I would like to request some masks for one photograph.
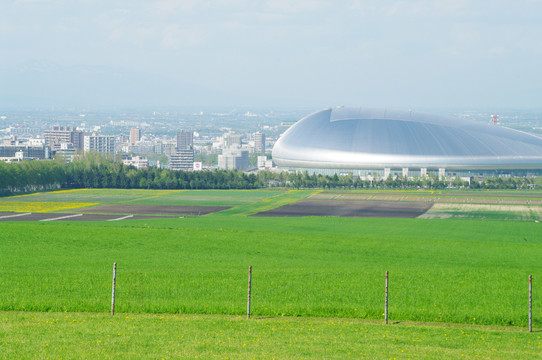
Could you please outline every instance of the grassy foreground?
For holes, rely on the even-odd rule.
[[[364,219],[328,217],[276,218],[251,217],[247,215],[303,199],[313,191],[198,191],[74,190],[5,198],[2,211],[28,211],[25,206],[80,202],[84,207],[96,204],[215,205],[233,206],[228,210],[207,216],[115,222],[0,222],[0,359],[29,358],[98,359],[102,358],[299,359],[389,359],[529,359],[541,356],[542,303],[538,295],[542,276],[542,223],[472,219]],[[534,276],[534,333],[527,333],[527,275]],[[382,325],[384,272],[390,270],[390,313],[392,325]],[[117,316],[109,317],[112,263],[117,261]],[[246,321],[247,267],[253,265],[253,319]]]
[[[241,317],[201,315],[169,315],[125,314],[113,316],[102,314],[7,312],[0,312],[0,359],[32,358],[91,359],[179,359],[344,359],[348,358],[365,359],[527,359],[538,358],[542,349],[541,333],[526,333],[523,329],[509,328],[504,329],[476,326],[464,327],[414,324],[410,323],[386,325],[358,320],[310,318],[259,318],[247,320]]]

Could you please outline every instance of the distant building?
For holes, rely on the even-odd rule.
[[[259,170],[269,170],[273,168],[273,161],[267,159],[267,156],[258,156],[257,159],[257,165]]]
[[[257,153],[265,153],[266,143],[266,139],[265,134],[264,134],[260,132],[256,132],[254,135],[254,152]]]
[[[414,112],[410,110],[393,110],[386,108],[360,108],[336,107],[317,112],[303,118],[281,135],[272,149],[273,161],[283,170],[325,174],[351,174],[368,180],[402,176],[411,178],[418,177],[436,176],[440,179],[458,176],[464,178],[494,176],[529,176],[542,173],[542,138],[524,132],[490,124],[432,114]]]
[[[169,168],[173,170],[193,171],[194,163],[193,131],[185,131],[183,130],[177,133],[177,143],[176,152],[169,157]]]
[[[177,149],[180,150],[192,150],[193,148],[193,132],[191,131],[184,131],[184,130],[177,133]]]
[[[248,170],[249,166],[249,155],[248,151],[238,147],[236,147],[224,149],[222,154],[218,156],[218,166],[220,169],[231,170],[237,170],[244,171]]]
[[[127,148],[128,152],[134,153],[137,154],[152,154],[154,153],[158,154],[162,154],[163,152],[163,146],[161,142],[151,141],[141,141],[136,144],[128,147]]]
[[[141,133],[140,129],[136,128],[132,128],[130,131],[130,142],[132,145],[135,144],[141,140]]]
[[[77,128],[70,127],[54,126],[52,130],[44,130],[45,145],[50,147],[53,152],[60,149],[62,143],[71,143],[75,149],[79,149],[83,148],[84,142],[84,133],[75,129]]]
[[[7,145],[3,146],[0,146],[0,157],[5,158],[16,158],[16,153],[21,152],[24,159],[39,159],[41,160],[50,158],[50,148],[47,146],[36,146],[14,145]]]
[[[70,143],[61,143],[61,145],[60,149],[56,151],[55,155],[58,155],[63,156],[67,163],[69,163],[72,161],[76,154],[76,150],[72,144]]]
[[[147,169],[149,165],[148,159],[143,157],[138,156],[134,156],[132,157],[128,157],[122,160],[123,164],[127,166],[133,166],[137,168],[138,169]]]
[[[168,156],[175,155],[176,151],[176,143],[171,143],[167,142],[169,143],[163,143],[163,147],[162,145],[163,150],[163,154]]]
[[[23,137],[32,136],[36,135],[41,133],[41,130],[38,128],[32,128],[21,125],[16,127],[12,126],[11,126],[7,129],[9,134],[15,135],[19,135]]]
[[[83,146],[85,152],[94,151],[102,153],[114,153],[115,149],[115,137],[107,135],[88,135],[84,137],[84,148]]]
[[[258,156],[257,159],[257,165],[259,169],[264,168],[265,168],[265,164],[267,160],[267,157],[265,156]]]
[[[154,147],[154,153],[159,154],[163,154],[164,152],[164,147],[162,142],[158,141],[159,142],[155,142]]]
[[[0,156],[0,161],[8,163],[19,162],[23,161],[24,159],[24,155],[23,151],[18,151],[13,155],[15,156],[7,157]]]
[[[236,134],[226,134],[224,140],[224,148],[240,147],[242,144],[242,135]]]
[[[190,149],[186,150],[177,150],[176,154],[169,156],[169,167],[171,170],[175,170],[192,171],[194,167],[194,151]]]

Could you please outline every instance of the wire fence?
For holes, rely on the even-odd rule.
[[[385,325],[389,323],[389,300],[390,302],[389,293],[390,295],[389,271],[385,271],[385,276],[384,286],[383,307],[384,311],[383,313]],[[533,332],[532,296],[532,275],[529,275],[528,280],[528,331]],[[131,287],[127,287],[127,291],[126,296],[136,299],[142,299],[145,292],[142,283],[137,284],[133,283]],[[249,266],[248,271],[247,303],[247,312],[246,314],[248,320],[251,316],[252,294],[252,266]],[[113,268],[112,298],[111,309],[111,314],[114,315],[116,296],[116,263],[114,263]],[[135,278],[142,279],[145,277],[144,276],[140,276]]]
[[[386,324],[401,321],[420,321],[466,323],[524,326],[530,331],[542,321],[542,310],[533,303],[533,276],[529,275],[527,279],[520,279],[503,289],[502,283],[491,286],[490,282],[471,281],[458,277],[453,281],[466,283],[443,292],[448,285],[443,281],[428,282],[421,288],[420,283],[424,278],[414,285],[405,280],[404,274],[385,271],[370,277],[354,277],[350,272],[329,280],[331,274],[292,272],[285,281],[284,273],[288,273],[288,269],[268,270],[261,268],[237,268],[236,272],[221,274],[217,269],[196,271],[173,269],[169,272],[143,271],[137,267],[114,263],[113,272],[103,269],[90,275],[82,269],[76,272],[53,268],[33,271],[20,271],[20,277],[13,278],[0,275],[0,310],[35,311],[97,312],[126,313],[171,313],[244,315],[248,318],[266,316],[308,316],[382,319]],[[479,290],[475,295],[460,293],[472,289]]]

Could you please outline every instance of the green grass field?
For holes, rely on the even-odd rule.
[[[504,325],[526,325],[527,276],[532,273],[536,280],[542,273],[542,244],[540,223],[456,220],[303,218],[296,219],[206,216],[200,217],[106,223],[62,223],[4,222],[0,239],[0,310],[105,312],[109,306],[112,263],[118,262],[118,310],[124,312],[242,314],[245,308],[247,267],[254,266],[254,313],[258,315],[325,316],[380,319],[383,308],[383,277],[386,270],[391,272],[390,309],[392,319]],[[542,320],[541,312],[535,312],[535,320],[538,325]]]
[[[65,359],[299,359],[489,359],[519,360],[539,358],[542,348],[541,333],[528,333],[521,329],[472,326],[465,327],[402,323],[385,326],[374,322],[346,319],[314,318],[255,318],[248,320],[242,317],[207,315],[169,315],[125,314],[113,316],[103,314],[8,312],[0,312],[0,359],[44,358]]]
[[[130,334],[138,353],[152,359],[163,356],[152,349],[151,338],[164,336],[165,348],[172,350],[169,357],[236,358],[260,358],[272,352],[276,341],[283,344],[276,358],[348,358],[347,350],[361,358],[421,358],[459,358],[462,353],[467,357],[512,358],[533,358],[529,354],[540,350],[538,334],[526,334],[514,327],[527,325],[528,274],[534,277],[534,329],[542,328],[542,304],[538,299],[538,282],[542,277],[542,223],[533,222],[469,219],[396,219],[323,217],[273,218],[244,216],[302,199],[314,191],[190,191],[184,192],[101,190],[80,190],[1,199],[5,201],[37,201],[105,203],[133,202],[168,205],[204,202],[210,205],[234,206],[222,212],[199,217],[111,222],[0,222],[0,309],[1,326],[0,339],[11,351],[24,353],[24,342],[14,329],[35,337],[42,346],[47,320],[54,319],[59,328],[70,328],[64,316],[73,317],[82,325],[62,337],[56,351],[40,348],[41,357],[64,357],[72,345],[82,341],[89,357],[105,357],[113,346],[119,357],[129,358],[132,347],[123,347],[118,338],[107,347],[92,342],[108,332],[101,329],[111,320],[120,327],[130,328],[125,314],[135,318],[139,325],[151,328],[148,335],[137,331]],[[511,331],[477,328],[489,341],[487,346],[459,336],[466,328],[409,326],[398,324],[386,327],[361,320],[381,321],[384,307],[384,272],[390,272],[390,317],[393,322],[430,322],[498,326],[505,326]],[[266,344],[261,354],[243,348],[239,340],[229,347],[220,347],[217,336],[207,335],[221,330],[230,321],[239,325],[228,329],[236,339],[259,332],[268,320],[282,330],[278,340],[269,334],[261,337]],[[332,338],[307,331],[307,322],[325,328],[326,318],[333,318],[350,329],[343,335],[334,335],[348,344],[327,353]],[[193,341],[183,347],[172,340],[177,324],[194,318]],[[222,316],[243,315],[246,311],[248,265],[253,265],[252,314],[260,320],[250,321]],[[117,316],[113,320],[105,315],[110,309],[112,263],[117,261]],[[290,348],[285,344],[297,334],[314,339]],[[393,345],[385,337],[374,345],[369,343],[388,333],[399,342]],[[163,327],[151,327],[162,316],[172,320]],[[452,332],[462,341],[448,343],[443,334]],[[208,314],[212,317],[200,316],[144,315],[149,314]],[[359,326],[371,329],[366,337],[360,336]],[[426,335],[424,343],[411,343],[413,337],[421,338]],[[238,324],[249,324],[247,330]]]

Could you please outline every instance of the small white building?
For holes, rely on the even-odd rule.
[[[137,168],[138,169],[147,169],[149,165],[148,160],[147,158],[138,156],[133,156],[122,160],[123,164],[127,166],[133,166]]]
[[[268,160],[266,156],[258,156],[257,158],[257,162],[258,170],[270,170],[272,167],[273,169],[273,162],[272,160]]]
[[[0,160],[1,161],[8,163],[18,162],[22,162],[24,159],[24,152],[22,151],[17,151],[13,157],[1,157]]]

